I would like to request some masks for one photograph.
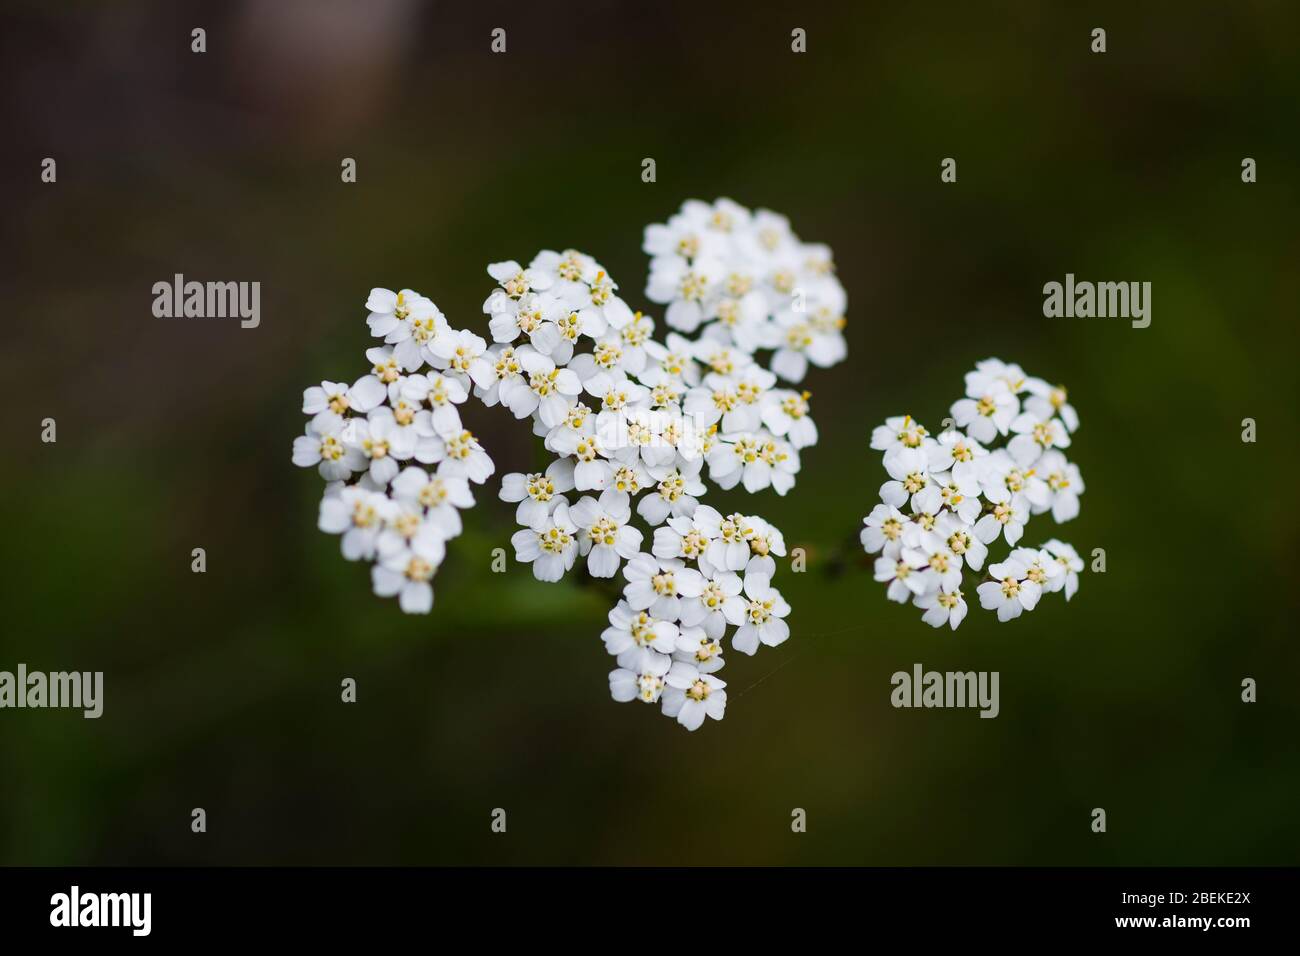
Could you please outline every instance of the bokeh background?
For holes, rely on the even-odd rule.
[[[1296,613],[1297,523],[1297,9],[1289,4],[1041,6],[1032,4],[719,7],[694,3],[517,5],[379,2],[46,3],[8,2],[3,15],[3,288],[0,668],[104,670],[105,714],[0,710],[0,862],[11,864],[561,863],[646,864],[1296,864],[1300,858]],[[435,614],[404,618],[315,526],[320,479],[289,462],[304,386],[361,372],[367,289],[411,285],[434,297],[455,324],[483,328],[487,262],[577,245],[609,265],[631,304],[646,306],[641,231],[688,199],[722,196],[788,213],[802,238],[831,243],[850,298],[850,361],[808,380],[821,433],[791,496],[715,496],[768,517],[811,556],[808,572],[778,579],[794,608],[792,640],[751,658],[730,654],[728,718],[691,736],[651,709],[608,700],[600,589],[488,573],[490,549],[508,545],[512,511],[485,491],[438,577]],[[1109,569],[1009,626],[976,609],[958,632],[929,630],[913,609],[887,603],[853,543],[884,476],[868,430],[887,415],[909,412],[936,427],[974,361],[994,354],[1068,387],[1083,420],[1071,452],[1088,481],[1081,517],[1058,532],[1084,552],[1104,547]],[[1000,671],[1002,715],[891,709],[889,676],[913,665]],[[175,274],[262,283],[262,325],[154,319],[150,286]],[[1082,279],[1152,281],[1153,324],[1042,318],[1042,285],[1069,272]],[[536,461],[531,436],[498,408],[469,414],[503,474]],[[488,831],[493,807],[508,809],[508,835]],[[210,832],[191,834],[190,808],[206,808]],[[494,26],[508,29],[508,53],[488,53]],[[939,183],[941,158],[957,158],[958,183]],[[358,680],[359,703],[340,703],[341,678]],[[44,156],[58,159],[58,184],[38,180]],[[808,30],[808,54],[789,52],[793,27]],[[1242,157],[1258,160],[1259,183],[1240,182]],[[340,183],[341,158],[357,159],[359,182]],[[1108,53],[1089,52],[1094,26],[1108,29]],[[207,549],[208,573],[190,573],[191,548]],[[1240,702],[1242,678],[1259,680],[1258,703]],[[1090,832],[1091,808],[1108,810],[1108,833]],[[39,442],[44,417],[57,418],[58,444]],[[189,52],[193,27],[207,29],[208,53]],[[791,834],[793,807],[808,811],[808,833]],[[1258,443],[1240,441],[1242,418],[1258,420]],[[642,158],[656,158],[658,182],[641,182]]]

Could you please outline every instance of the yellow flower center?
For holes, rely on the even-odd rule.
[[[533,474],[528,476],[526,490],[529,497],[536,501],[543,502],[549,501],[553,497],[555,489],[552,480],[543,474]]]
[[[335,438],[331,436],[327,436],[322,439],[320,451],[321,458],[325,460],[336,461],[342,458],[345,452],[343,445]]]
[[[616,537],[619,528],[618,524],[608,518],[601,518],[595,522],[588,531],[588,536],[595,545],[614,546]]]
[[[562,555],[572,543],[572,537],[567,531],[554,526],[538,534],[540,548],[548,553]]]
[[[441,505],[449,495],[444,481],[440,478],[434,476],[420,491],[418,499],[424,507],[435,507]]]

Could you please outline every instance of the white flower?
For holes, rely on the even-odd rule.
[[[648,408],[649,390],[625,377],[599,373],[584,386],[587,391],[601,400],[601,406],[594,423],[595,431],[601,436],[602,444],[612,448],[624,447],[630,442],[627,436],[628,418],[636,412]]]
[[[745,238],[757,252],[767,254],[773,253],[797,242],[791,228],[787,217],[766,209],[759,209],[754,212],[751,224],[751,234]]]
[[[580,491],[605,489],[614,473],[609,461],[602,457],[603,451],[596,435],[570,428],[559,427],[550,436],[551,447],[557,454],[575,459],[574,481],[576,489]]]
[[[544,250],[538,253],[530,264],[530,269],[544,273],[550,277],[552,282],[550,289],[558,297],[579,294],[588,286],[603,269],[592,257],[574,249],[569,249],[562,252],[551,250]]]
[[[638,514],[651,526],[659,525],[669,518],[693,514],[698,504],[698,496],[704,493],[706,485],[698,478],[704,460],[696,459],[692,461],[646,469],[650,479],[655,483],[653,492],[640,498],[637,507]]]
[[[645,553],[636,553],[626,564],[623,573],[628,582],[624,589],[624,597],[633,610],[648,610],[657,618],[669,621],[679,620],[682,598],[697,598],[704,590],[705,580],[698,570],[686,567],[680,560],[662,560]]]
[[[737,434],[733,441],[720,441],[709,454],[710,477],[722,488],[728,489],[742,482],[747,492],[755,493],[769,487],[783,495],[793,486],[800,467],[798,453],[788,443],[774,439],[765,432]]]
[[[753,358],[748,354],[736,348],[710,340],[705,339],[693,342],[692,349],[694,357],[711,372],[726,377],[734,376],[753,364]]]
[[[1025,388],[1031,395],[1024,400],[1024,408],[1041,420],[1048,420],[1055,415],[1059,417],[1071,434],[1079,428],[1079,420],[1076,410],[1068,402],[1067,391],[1064,386],[1051,386],[1041,378],[1028,378],[1025,382]]]
[[[387,485],[398,473],[400,468],[399,461],[409,460],[415,452],[416,435],[403,432],[396,422],[390,409],[383,407],[371,412],[367,419],[352,419],[347,428],[353,433],[347,439],[349,444],[358,449],[363,457],[369,460],[369,473],[372,480],[379,486]]]
[[[621,500],[630,504],[631,499],[635,498],[640,492],[651,484],[651,479],[648,471],[640,462],[634,461],[623,463],[611,462],[612,473],[607,486],[607,491],[624,496]]]
[[[607,330],[606,322],[596,310],[575,308],[565,306],[554,324],[560,341],[549,353],[558,364],[568,364],[575,358],[574,351],[582,336],[596,339]]]
[[[470,381],[490,386],[494,375],[493,363],[496,358],[488,355],[486,340],[468,330],[447,331],[426,345],[426,352],[431,364],[437,369],[444,370],[467,386]]]
[[[436,528],[444,539],[450,539],[459,535],[463,529],[459,511],[473,506],[474,502],[468,481],[464,476],[440,473],[431,476],[422,468],[412,466],[403,470],[392,482],[392,492],[395,500],[401,503],[426,509],[425,518],[427,523]]]
[[[429,560],[418,549],[402,547],[388,552],[372,567],[372,582],[375,593],[381,597],[398,596],[400,609],[406,613],[429,613],[433,603],[433,590],[430,582],[437,568],[437,564]]]
[[[877,426],[873,429],[870,445],[872,449],[888,452],[901,448],[915,449],[922,448],[929,432],[909,415],[888,418],[884,425]]]
[[[630,374],[637,375],[643,371],[650,357],[644,347],[649,342],[654,330],[654,322],[649,317],[638,311],[617,331],[621,339],[623,352],[623,366]]]
[[[772,373],[757,365],[748,365],[737,370],[732,376],[718,376],[729,381],[734,389],[737,400],[736,407],[723,417],[721,424],[724,432],[739,431],[758,431],[763,425],[763,408],[776,380]],[[788,416],[782,415],[776,417],[778,428],[794,420]],[[798,396],[791,392],[796,400],[803,401]],[[806,401],[802,407],[806,412]]]
[[[347,399],[350,410],[364,415],[387,401],[391,385],[380,378],[380,373],[389,378],[390,370],[385,366],[374,366],[377,370],[356,380],[348,391]]]
[[[517,418],[524,418],[536,411],[542,423],[550,429],[565,421],[568,409],[574,404],[583,388],[578,375],[566,368],[558,368],[550,358],[529,348],[522,348],[515,354],[527,376],[502,382],[501,397]]]
[[[647,297],[654,302],[668,305],[664,318],[670,327],[689,334],[696,331],[705,316],[705,304],[712,295],[723,275],[723,264],[716,259],[706,258],[687,259],[674,255],[659,257],[652,261],[646,292]]]
[[[425,464],[432,464],[441,461],[445,454],[445,447],[434,427],[431,413],[418,401],[399,396],[390,400],[389,408],[377,409],[367,417],[372,420],[378,415],[391,416],[396,427],[392,441],[393,453],[399,460],[406,460],[412,457]],[[405,389],[410,379],[403,379],[400,389]]]
[[[533,563],[533,573],[538,581],[556,582],[572,567],[578,552],[577,527],[570,517],[568,505],[562,497],[557,497],[545,522],[538,528],[526,528],[512,535],[511,542],[515,550],[516,560]]]
[[[930,590],[933,584],[933,575],[928,569],[922,570],[926,564],[925,555],[921,551],[899,547],[886,547],[883,554],[874,562],[874,579],[881,583],[888,583],[887,596],[889,600],[903,603]]]
[[[704,574],[712,575],[714,567],[707,555],[714,538],[704,528],[713,527],[712,535],[716,537],[722,518],[714,509],[700,505],[693,515],[684,515],[670,518],[665,526],[655,529],[652,553],[662,559],[681,558],[694,561]],[[698,522],[702,511],[705,519],[703,527]],[[747,544],[741,556],[748,553]],[[744,567],[743,562],[736,570]]]
[[[565,303],[578,312],[579,323],[592,330],[591,335],[602,335],[606,328],[620,330],[626,327],[634,318],[633,312],[621,298],[616,295],[617,285],[603,268],[596,265],[596,271],[586,283],[586,288],[572,287]]]
[[[776,436],[786,438],[795,450],[815,445],[818,439],[817,427],[809,414],[808,400],[811,393],[805,391],[801,393],[790,390],[775,390],[764,396],[762,411],[762,423]]]
[[[513,473],[503,476],[499,497],[505,502],[517,502],[516,519],[519,524],[537,530],[545,526],[557,495],[573,490],[573,462],[568,459],[560,459],[550,465],[545,472],[528,474]]]
[[[790,607],[777,590],[771,587],[769,578],[761,575],[751,574],[746,576],[744,583],[744,594],[748,600],[730,599],[724,604],[724,611],[730,623],[740,625],[731,640],[732,647],[741,652],[750,655],[755,653],[760,643],[767,646],[776,646],[788,639],[790,632],[784,617],[790,613]]]
[[[681,601],[679,609],[680,621],[683,628],[701,627],[709,640],[716,641],[723,637],[728,619],[725,609],[728,601],[733,601],[731,616],[735,618],[743,617],[746,604],[739,596],[742,590],[742,581],[739,575],[729,571],[715,571],[710,577],[700,577],[702,584],[698,594],[688,597]]]
[[[544,273],[553,278],[552,292],[592,337],[602,335],[609,328],[619,329],[631,319],[631,311],[615,293],[617,285],[600,264],[591,257],[575,250],[566,250],[563,254],[548,250],[537,254],[529,268],[535,273]]]
[[[395,505],[386,495],[356,486],[342,488],[338,494],[326,495],[320,503],[318,526],[323,532],[342,535],[341,548],[343,556],[348,560],[373,559],[377,552],[378,540],[387,519],[395,513]]]
[[[386,344],[394,346],[394,359],[405,371],[416,371],[423,363],[423,346],[436,337],[446,326],[445,318],[431,300],[408,289],[395,293],[385,288],[372,289],[366,304],[370,312],[367,321],[373,335],[382,338]]]
[[[648,398],[650,409],[680,413],[684,396],[687,390],[681,381],[669,375],[655,365],[642,371],[639,377],[641,381],[650,391]]]
[[[981,512],[981,484],[973,473],[967,472],[959,477],[955,470],[951,473],[939,473],[932,476],[934,486],[938,489],[941,506],[956,514],[965,522],[972,523],[977,520]]]
[[[517,299],[512,298],[502,290],[498,290],[485,302],[484,311],[492,315],[488,326],[496,343],[514,343],[521,334],[526,335],[532,347],[543,354],[549,354],[563,341],[557,324],[564,310],[558,299],[546,293],[528,293]]]
[[[1070,445],[1069,433],[1059,419],[1040,420],[1032,412],[1023,412],[1012,421],[1010,428],[1015,435],[1008,444],[1007,449],[1012,457],[1021,468],[1028,468],[1034,464],[1045,451],[1055,448],[1064,448]]]
[[[407,319],[411,305],[422,297],[411,290],[405,289],[396,293],[386,288],[375,288],[370,291],[366,304],[370,314],[367,319],[367,324],[374,335],[382,338]]]
[[[724,517],[716,509],[701,504],[696,510],[689,523],[708,540],[706,555],[709,567],[733,571],[743,571],[747,566],[752,553],[748,540],[754,533],[753,528],[746,516],[736,513]],[[701,570],[710,573],[702,564]]]
[[[642,667],[638,672],[620,667],[609,674],[610,694],[615,701],[624,702],[638,699],[646,703],[654,703],[658,701],[665,687],[664,677],[667,673],[673,659],[666,655],[650,653],[642,656]]]
[[[579,378],[589,393],[599,397],[614,383],[626,379],[629,370],[626,365],[622,337],[616,333],[603,336],[596,340],[592,351],[573,356],[567,365]]]
[[[978,481],[980,474],[980,460],[989,454],[988,450],[973,439],[953,428],[940,434],[934,444],[926,444],[931,472],[951,471],[957,480],[974,479]]]
[[[657,618],[647,610],[635,610],[624,600],[620,600],[608,614],[609,626],[603,631],[602,636],[607,652],[617,657],[620,666],[630,668],[639,663],[643,652],[647,650],[666,655],[671,655],[676,648],[679,630],[673,622]]]
[[[902,555],[905,560],[920,560],[929,572],[924,581],[927,590],[938,589],[951,592],[958,590],[962,579],[963,559],[949,548],[946,543],[936,535],[926,535],[921,549],[910,549],[905,546]]]
[[[398,552],[409,552],[436,567],[443,561],[446,551],[446,537],[439,526],[427,520],[423,507],[396,501],[377,540],[377,553],[381,561]]]
[[[926,611],[922,617],[925,623],[937,628],[947,624],[954,630],[958,627],[966,615],[968,608],[961,591],[957,588],[950,591],[940,588],[931,593],[916,596],[913,600],[913,605]]]
[[[774,348],[778,342],[779,330],[771,321],[766,298],[762,291],[753,287],[752,277],[733,270],[725,279],[721,295],[715,297],[707,312],[712,320],[705,325],[702,335],[734,344],[741,350],[751,354],[761,349]]]
[[[544,291],[552,286],[553,279],[546,271],[532,268],[525,269],[516,261],[511,260],[490,264],[487,270],[490,276],[498,281],[505,294],[512,299],[518,299],[530,292]]]
[[[959,400],[950,407],[955,424],[980,443],[989,444],[1000,435],[1005,436],[1019,411],[1019,401],[1001,380],[990,381],[987,391],[971,396],[968,389],[968,397]]]
[[[463,382],[454,377],[435,372],[428,374],[415,374],[404,378],[401,388],[401,397],[406,400],[428,404],[431,409],[431,420],[434,431],[439,435],[462,430],[461,420],[456,405],[462,404],[468,399],[468,392]]]
[[[945,512],[937,519],[935,531],[944,542],[949,551],[962,558],[966,565],[975,571],[980,571],[987,556],[987,547],[976,534],[973,526],[950,512]]]
[[[776,564],[772,555],[782,556],[786,554],[785,540],[780,530],[759,516],[748,516],[748,542],[752,556],[744,569],[746,574],[764,576],[770,579],[775,576]]]
[[[938,533],[939,517],[942,510],[937,508],[930,512],[918,511],[909,516],[909,524],[903,529],[902,544],[903,548],[918,549],[928,554],[943,545],[943,539]]]
[[[332,413],[327,413],[329,417],[322,419],[319,415],[306,426],[305,434],[294,439],[292,461],[298,467],[310,467],[317,464],[319,474],[327,481],[347,480],[354,472],[367,468],[367,462],[360,449],[345,443],[343,439],[344,421]]]
[[[681,626],[673,659],[694,665],[700,673],[711,674],[721,669],[724,665],[721,642],[716,638],[708,635],[704,628]]]
[[[1026,389],[1027,381],[1024,371],[1019,365],[1012,363],[1005,363],[998,359],[992,358],[978,362],[974,371],[966,373],[964,378],[968,397],[977,397],[996,387],[1004,387],[1013,394],[1017,394]]]
[[[1064,580],[1063,588],[1067,602],[1078,590],[1078,573],[1084,569],[1084,562],[1072,546],[1056,539],[1050,539],[1044,546],[1044,550],[1051,554],[1062,567]]]
[[[688,260],[702,254],[719,253],[724,247],[720,238],[706,231],[702,219],[679,214],[672,217],[667,224],[649,224],[644,231],[643,251],[654,257],[676,256],[683,260]]]
[[[876,505],[864,520],[864,527],[860,534],[860,539],[866,553],[873,554],[892,543],[901,543],[901,537],[907,524],[907,518],[894,506],[882,503]]]
[[[399,390],[403,378],[401,366],[391,346],[382,346],[366,350],[366,359],[371,362],[371,373],[355,382],[352,391],[352,410],[364,413],[371,411],[388,399],[394,386]]]
[[[991,513],[986,514],[975,523],[974,530],[979,540],[986,544],[990,544],[996,541],[1001,534],[1009,545],[1016,545],[1023,533],[1023,529],[1030,516],[1028,499],[1022,494],[1015,494],[1009,500],[996,504]]]
[[[711,674],[703,673],[693,664],[674,660],[665,679],[667,685],[661,699],[663,713],[670,717],[675,717],[681,725],[692,731],[698,729],[703,723],[706,716],[719,721],[724,717],[726,701],[725,683]]]
[[[484,353],[482,362],[476,362],[471,366],[470,375],[474,382],[474,393],[485,405],[493,406],[503,401],[513,386],[527,385],[524,377],[525,371],[518,351],[511,345],[493,345]]]
[[[352,408],[351,390],[346,384],[324,381],[318,386],[313,386],[304,390],[302,412],[314,416],[310,425],[319,432],[324,432],[323,427],[335,422]]]
[[[1018,563],[1025,568],[1025,579],[1039,586],[1044,592],[1051,593],[1059,591],[1066,585],[1066,569],[1054,556],[1044,549],[1019,547],[1011,551],[1008,559]]]
[[[844,320],[836,315],[821,316],[813,322],[798,313],[788,312],[778,316],[780,346],[772,357],[771,370],[787,381],[798,383],[804,379],[809,362],[823,368],[836,364],[847,351],[840,329]]]
[[[1036,504],[1031,500],[1035,514],[1049,509],[1056,523],[1065,523],[1079,514],[1079,496],[1085,490],[1081,473],[1077,466],[1067,461],[1061,452],[1048,451],[1036,462],[1035,471],[1047,485],[1049,500]]]
[[[929,458],[926,452],[920,448],[900,447],[887,452],[884,459],[884,465],[891,479],[880,487],[880,496],[885,503],[900,509],[910,499],[913,509],[932,513],[938,510],[941,501],[939,488],[929,473]]]
[[[829,281],[817,284],[808,292],[809,301],[817,304],[807,321],[811,328],[813,341],[807,352],[809,360],[818,368],[828,368],[844,360],[847,355],[847,344],[842,331],[847,324],[844,316],[847,306],[847,299],[843,287],[833,278]]]
[[[682,405],[684,412],[695,420],[698,427],[706,428],[718,422],[736,407],[738,400],[728,378],[722,376],[710,375],[705,377],[704,384],[691,389],[684,397]]]
[[[999,449],[980,460],[979,473],[983,495],[989,502],[1000,503],[1008,501],[1016,494],[1024,494],[1032,508],[1040,512],[1050,507],[1051,497],[1050,489],[1034,469],[1024,470],[1017,466],[1004,449]]]
[[[644,463],[645,469],[657,468],[677,462],[684,449],[682,443],[682,419],[676,413],[633,408],[618,416],[616,428],[608,445],[614,458],[627,464]],[[603,437],[609,433],[613,421],[603,413],[597,420],[597,430]]]
[[[623,559],[630,558],[639,552],[643,533],[628,524],[631,514],[625,496],[606,490],[598,499],[585,495],[570,510],[571,519],[580,531],[579,538],[581,554],[588,557],[588,571],[593,577],[608,578],[616,574]]]
[[[442,474],[463,476],[475,483],[482,484],[495,471],[495,465],[470,431],[463,430],[443,436],[446,460],[439,470]]]
[[[675,333],[669,333],[666,337],[666,345],[653,340],[647,341],[644,346],[648,359],[654,363],[642,371],[641,378],[644,383],[653,387],[657,380],[647,380],[647,374],[656,371],[688,388],[697,384],[700,380],[700,369],[693,356],[694,347],[691,341]]]
[[[543,446],[549,451],[559,454],[570,454],[558,450],[557,442],[571,446],[582,436],[591,436],[594,432],[594,416],[590,407],[579,401],[569,409],[563,422],[554,428],[547,429],[539,422],[535,422],[534,433],[544,437]]]
[[[984,609],[997,611],[998,621],[1003,622],[1016,618],[1025,610],[1033,610],[1042,594],[1042,585],[1025,578],[1028,570],[1024,564],[1010,557],[1007,561],[990,565],[989,573],[997,580],[981,584],[978,588],[981,605]]]

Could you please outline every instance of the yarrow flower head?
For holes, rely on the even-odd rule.
[[[1049,513],[1058,524],[1077,517],[1083,482],[1079,469],[1064,457],[1080,421],[1063,388],[1026,375],[1019,366],[988,358],[965,376],[966,395],[951,406],[953,426],[935,436],[909,415],[891,417],[871,432],[871,447],[881,452],[887,479],[880,487],[881,500],[866,517],[860,536],[864,551],[875,556],[874,579],[887,586],[888,599],[923,609],[923,620],[931,626],[957,628],[969,610],[962,585],[972,580],[981,608],[994,611],[1003,623],[1034,609],[1043,595],[1063,590],[1067,601],[1076,593],[1083,562],[1072,547],[1053,538],[1040,548],[1023,547],[1022,539],[1033,516]],[[989,549],[1003,542],[1011,549],[1004,559],[988,564]]]
[[[627,305],[612,274],[593,257],[577,250],[542,251],[526,264],[506,259],[487,267],[494,284],[483,301],[483,327],[455,329],[432,300],[411,289],[372,289],[366,300],[367,326],[380,343],[365,353],[370,370],[352,383],[324,381],[303,393],[307,426],[293,444],[293,463],[316,468],[327,484],[318,519],[321,530],[339,535],[345,559],[372,562],[372,589],[410,613],[429,613],[434,603],[433,579],[474,500],[471,488],[493,476],[495,464],[460,415],[470,397],[527,421],[553,459],[535,472],[504,475],[498,496],[515,507],[514,555],[541,581],[557,582],[581,563],[591,577],[620,580],[622,592],[601,638],[618,665],[608,676],[614,700],[651,702],[690,731],[724,715],[723,646],[748,654],[788,639],[790,606],[771,583],[786,545],[780,530],[755,514],[723,513],[702,503],[708,484],[787,494],[796,483],[803,453],[818,443],[809,392],[779,386],[802,381],[809,365],[827,367],[843,360],[845,296],[827,247],[800,242],[782,216],[722,199],[712,203],[689,201],[666,223],[646,227],[643,249],[651,256],[646,296],[665,308],[666,337],[656,338],[656,318]],[[972,494],[973,480],[953,450],[923,460],[924,501],[938,510],[947,496]],[[1047,389],[1024,409],[1017,450],[1037,461],[1068,446],[1068,436],[1036,428],[1044,408],[1067,408]],[[1053,458],[1061,477],[1045,507],[1067,511],[1082,482]],[[1064,583],[1069,557],[1050,557]]]

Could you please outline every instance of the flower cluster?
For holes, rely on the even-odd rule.
[[[967,570],[983,579],[976,589],[983,609],[996,610],[999,621],[1006,622],[1035,607],[1044,592],[1064,591],[1067,602],[1075,593],[1083,563],[1073,547],[1054,538],[1037,548],[1019,545],[1031,516],[1049,513],[1058,524],[1076,517],[1084,486],[1079,470],[1063,454],[1080,422],[1063,389],[1026,375],[1019,366],[988,358],[965,376],[966,395],[951,406],[952,426],[935,438],[910,416],[892,417],[872,431],[871,448],[884,452],[883,463],[890,479],[880,487],[880,502],[865,519],[860,541],[868,554],[877,554],[874,579],[886,585],[889,599],[924,609],[923,620],[934,627],[958,627],[968,610],[961,586]],[[989,549],[1001,539],[1011,551],[1001,562],[989,563]]]
[[[771,371],[788,382],[802,382],[809,362],[818,367],[827,368],[845,359],[847,351],[842,333],[847,302],[845,291],[836,277],[831,251],[826,245],[800,243],[785,217],[766,210],[752,212],[725,198],[712,204],[689,200],[668,222],[646,228],[643,250],[652,257],[647,295],[654,302],[666,305],[666,325],[688,335],[701,328],[701,338],[735,348],[746,354],[772,349]]]
[[[306,433],[294,443],[294,463],[317,468],[328,483],[318,521],[323,531],[341,534],[344,558],[371,561],[375,593],[398,598],[404,612],[429,612],[433,602],[431,580],[460,524],[458,510],[473,505],[471,485],[485,483],[495,466],[463,424],[456,408],[470,396],[526,420],[555,460],[537,473],[504,475],[499,497],[516,505],[515,555],[541,581],[557,582],[582,559],[590,576],[626,581],[602,639],[618,666],[608,677],[614,700],[656,703],[690,731],[725,712],[722,642],[745,654],[786,641],[788,605],[771,583],[785,543],[780,531],[755,515],[722,514],[699,501],[709,481],[725,489],[790,491],[800,467],[800,451],[818,440],[806,392],[780,387],[777,380],[802,381],[808,362],[825,367],[843,359],[844,290],[835,277],[828,248],[799,243],[783,217],[720,200],[712,204],[690,201],[666,224],[647,227],[644,247],[652,256],[648,297],[667,306],[668,335],[658,341],[652,318],[627,306],[609,272],[585,253],[544,251],[525,266],[512,260],[488,266],[496,285],[484,301],[488,337],[451,327],[432,301],[412,291],[371,290],[368,325],[383,344],[366,352],[373,370],[351,385],[326,382],[305,392]]]
[[[453,331],[434,302],[410,290],[373,289],[367,301],[370,331],[385,343],[366,351],[371,371],[351,384],[326,381],[303,392],[303,412],[311,416],[303,435],[293,441],[293,463],[303,467],[316,466],[327,484],[320,506],[318,525],[322,531],[340,535],[344,558],[373,562],[372,579],[376,594],[397,597],[403,612],[428,613],[433,603],[432,579],[445,554],[446,542],[462,532],[459,511],[475,504],[470,485],[484,483],[494,470],[494,463],[471,433],[463,427],[457,406],[467,400],[486,345],[478,336]]]

